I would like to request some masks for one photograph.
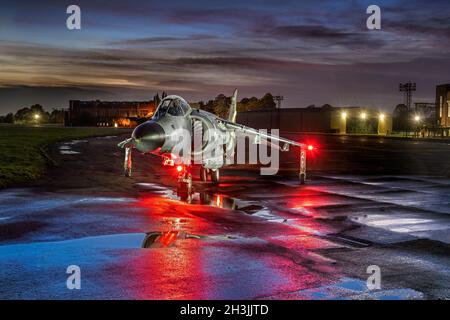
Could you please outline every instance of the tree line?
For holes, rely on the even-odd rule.
[[[208,101],[207,102],[201,101],[194,103],[190,103],[192,107],[197,108],[213,113],[222,118],[226,118],[228,114],[231,101],[231,97],[228,97],[223,94],[219,94],[216,98]],[[263,97],[259,98],[254,97],[248,98],[244,98],[237,103],[237,111],[247,111],[261,109],[272,109],[276,107],[276,103],[274,101],[273,95],[267,92]]]
[[[46,111],[40,104],[35,104],[31,106],[19,109],[16,113],[9,113],[3,116],[0,116],[0,123],[9,123],[26,124],[39,122],[40,123],[64,123],[64,110],[55,108],[50,112]]]
[[[0,123],[15,123],[19,124],[42,123],[64,123],[64,119],[65,113],[63,109],[58,109],[54,108],[51,112],[46,111],[40,104],[35,104],[31,106],[19,109],[16,113],[9,113],[6,115],[0,117]],[[228,97],[223,94],[221,94],[206,102],[202,101],[191,103],[189,104],[194,108],[199,108],[217,115],[221,117],[226,118],[228,114],[231,101],[231,97]],[[260,98],[255,97],[245,98],[237,102],[237,112],[263,109],[272,109],[277,107],[273,96],[271,93],[267,93]],[[156,106],[168,95],[163,91],[160,98],[159,92],[153,96],[153,100]]]

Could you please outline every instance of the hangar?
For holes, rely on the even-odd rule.
[[[375,109],[360,107],[333,107],[284,108],[256,110],[239,112],[237,122],[259,129],[280,129],[281,132],[296,132],[329,133],[344,134],[348,133],[361,134],[373,134],[386,135],[392,132],[392,115]]]

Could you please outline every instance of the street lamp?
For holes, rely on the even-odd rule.
[[[380,121],[384,121],[385,117],[385,114],[381,113],[380,115],[379,113],[379,117]]]
[[[35,115],[34,113],[34,118],[36,122],[38,122],[40,118],[40,114],[36,113]]]
[[[362,120],[365,120],[367,116],[365,112],[362,112],[360,116]]]
[[[414,119],[416,122],[420,122],[421,119],[419,115],[416,115],[414,118]]]
[[[342,112],[341,115],[341,116],[344,121],[347,117],[347,113],[346,112]]]

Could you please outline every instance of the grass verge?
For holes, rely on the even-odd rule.
[[[35,127],[8,125],[0,125],[0,188],[2,188],[35,179],[42,175],[45,170],[48,161],[42,151],[50,144],[60,141],[97,136],[102,136],[122,134],[131,131],[127,129],[104,128],[88,127],[90,128],[77,127]]]

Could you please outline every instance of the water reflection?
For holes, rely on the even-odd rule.
[[[219,194],[211,194],[204,192],[203,193],[199,193],[199,196],[200,204],[204,205],[208,205],[216,207],[234,210],[236,209],[236,202],[234,198],[232,198]]]
[[[220,194],[209,193],[205,192],[199,192],[197,193],[192,193],[189,197],[185,198],[177,198],[180,200],[189,204],[197,204],[211,206],[226,209],[237,210],[236,199]]]
[[[142,248],[160,248],[173,246],[177,240],[192,239],[200,239],[200,236],[189,234],[182,231],[174,230],[163,232],[151,232],[147,233],[142,243]]]

